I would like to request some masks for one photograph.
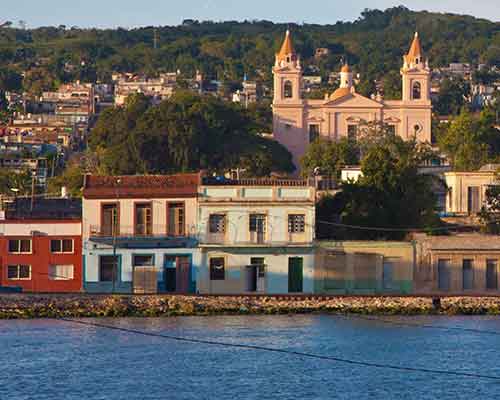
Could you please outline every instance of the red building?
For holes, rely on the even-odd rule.
[[[81,201],[66,199],[46,199],[36,201],[32,211],[30,201],[17,199],[7,210],[0,212],[0,287],[7,288],[21,288],[23,292],[79,292],[82,288],[82,250],[81,227]]]

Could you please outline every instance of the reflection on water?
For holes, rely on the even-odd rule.
[[[487,399],[500,395],[500,382],[367,368],[268,352],[180,342],[54,320],[34,320],[30,321],[0,321],[0,399],[289,399]],[[160,319],[98,319],[99,323],[177,336],[274,347],[365,361],[437,369],[446,369],[500,376],[500,319],[492,317],[384,317],[385,322],[354,317],[305,315],[295,316],[184,317]],[[429,329],[417,326],[424,325],[483,330],[490,334],[464,330]]]

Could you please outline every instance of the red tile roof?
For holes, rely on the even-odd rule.
[[[198,186],[200,182],[200,175],[197,173],[185,173],[187,174],[164,175],[116,176],[108,176],[86,175],[83,192],[83,198],[94,199],[135,198],[155,198],[196,197]]]

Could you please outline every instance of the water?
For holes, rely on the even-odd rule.
[[[426,399],[482,399],[497,398],[500,394],[500,381],[379,369],[259,351],[186,343],[52,320],[32,320],[28,321],[0,321],[0,399],[176,399]],[[281,348],[359,360],[423,368],[446,369],[500,376],[500,319],[495,317],[390,317],[391,321],[398,322],[480,329],[498,334],[490,334],[467,331],[432,329],[336,316],[305,316],[186,317],[165,319],[113,319],[85,320],[128,328],[180,336]]]

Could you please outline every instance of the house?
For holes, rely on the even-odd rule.
[[[198,265],[200,263],[196,237],[197,205],[199,174],[128,176],[86,176],[83,191],[83,223],[84,291],[94,293],[194,293]]]
[[[233,180],[222,178],[204,178],[199,189],[198,237],[201,254],[201,263],[197,277],[197,290],[203,294],[230,294],[253,293],[279,294],[292,293],[312,293],[314,289],[313,280],[314,261],[315,187],[306,180],[250,179]]]
[[[477,171],[469,172],[448,172],[444,174],[446,183],[448,190],[446,204],[446,213],[462,216],[469,215],[476,215],[486,203],[486,192],[489,186],[500,183],[497,178],[497,172],[500,168],[500,164],[487,164]]]
[[[0,287],[16,287],[28,292],[80,292],[82,287],[82,252],[81,229],[81,204],[80,200],[60,198],[35,200],[19,198],[8,203],[4,210],[0,211]]]
[[[274,81],[273,116],[273,137],[292,153],[294,164],[299,167],[299,161],[305,152],[309,144],[319,136],[331,140],[338,140],[345,137],[356,139],[363,124],[367,122],[378,121],[389,125],[392,132],[406,140],[415,139],[420,142],[431,142],[431,115],[432,109],[430,97],[430,71],[428,61],[424,56],[418,35],[416,33],[408,53],[403,58],[403,64],[401,69],[402,83],[402,100],[384,100],[380,95],[369,98],[356,92],[353,73],[349,65],[344,64],[340,72],[340,87],[332,93],[326,95],[324,99],[304,99],[304,73],[301,61],[293,46],[291,33],[288,31],[280,51],[276,55],[273,69]]]
[[[415,289],[419,294],[438,293],[444,294],[449,293],[464,295],[471,294],[485,294],[500,295],[500,275],[499,271],[500,259],[500,241],[498,236],[492,235],[470,234],[471,233],[448,236],[423,236],[417,239],[418,246],[417,251],[418,257],[416,265],[415,278]]]

